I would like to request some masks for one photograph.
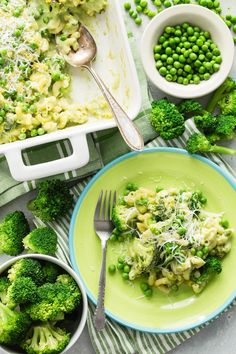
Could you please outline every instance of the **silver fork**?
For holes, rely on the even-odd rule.
[[[99,282],[98,295],[97,306],[95,312],[94,319],[94,323],[97,330],[102,330],[105,326],[105,320],[104,301],[105,295],[106,273],[106,250],[107,242],[111,234],[114,227],[113,223],[111,219],[112,213],[112,209],[116,201],[116,192],[110,191],[101,191],[100,195],[98,199],[94,215],[94,228],[101,241],[102,251],[102,263]]]

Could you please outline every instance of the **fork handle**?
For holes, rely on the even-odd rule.
[[[95,326],[98,331],[104,329],[105,325],[105,318],[104,301],[105,295],[106,275],[106,250],[107,242],[103,240],[102,245],[102,263],[100,275],[98,291],[98,295],[97,306],[95,311],[94,322]]]

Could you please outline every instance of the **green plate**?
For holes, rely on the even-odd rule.
[[[136,182],[140,186],[154,188],[158,185],[165,188],[172,187],[181,187],[202,190],[208,199],[207,210],[217,212],[224,212],[232,227],[236,230],[236,220],[235,216],[236,204],[236,184],[233,178],[210,160],[197,155],[191,156],[182,149],[166,148],[147,149],[140,153],[130,153],[117,159],[105,167],[92,179],[83,192],[76,205],[73,214],[70,227],[70,254],[73,267],[80,277],[85,286],[89,298],[96,304],[98,284],[101,262],[101,248],[100,241],[93,230],[93,216],[98,197],[102,189],[111,189],[121,193],[128,181]],[[227,307],[236,296],[236,284],[232,270],[236,269],[236,241],[233,237],[231,252],[224,259],[222,273],[211,281],[201,294],[195,295],[188,287],[182,288],[176,293],[167,296],[156,289],[151,298],[142,297],[139,281],[132,283],[123,280],[118,271],[113,275],[107,274],[105,305],[107,315],[124,325],[138,330],[156,333],[168,333],[186,330],[202,324],[212,319]],[[107,265],[117,262],[117,258],[122,252],[122,244],[109,242],[107,253]]]

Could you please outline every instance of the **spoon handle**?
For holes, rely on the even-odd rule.
[[[101,90],[108,103],[109,104],[117,123],[117,125],[123,138],[126,143],[132,150],[136,150],[138,151],[143,150],[144,146],[143,138],[137,128],[133,122],[122,108],[118,103],[111,93],[102,80],[91,66],[92,65],[85,65],[84,67],[88,69],[91,74],[94,78]]]

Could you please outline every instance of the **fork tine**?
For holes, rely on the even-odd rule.
[[[112,191],[110,190],[109,192],[108,201],[107,216],[107,220],[110,220],[111,216],[111,206],[112,208],[111,203]]]
[[[116,203],[116,191],[114,191],[113,200],[113,207]]]
[[[107,202],[106,204],[107,196],[107,191],[105,191],[105,192],[102,204],[101,211],[101,218],[102,220],[106,220],[106,216]]]
[[[100,216],[101,208],[103,194],[103,190],[102,190],[99,196],[95,210],[94,217],[94,219],[98,220]]]

